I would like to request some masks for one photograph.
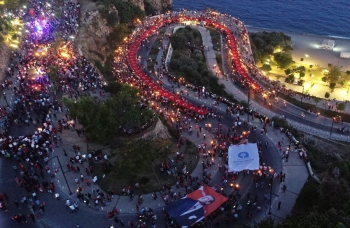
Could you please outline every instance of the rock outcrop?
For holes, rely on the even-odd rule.
[[[148,131],[141,137],[142,139],[149,138],[153,139],[156,138],[160,138],[164,139],[171,138],[170,134],[167,128],[161,121],[162,120],[157,119],[157,122],[153,130],[149,131]]]
[[[145,0],[153,6],[153,8],[159,11],[160,11],[165,8],[170,8],[172,4],[173,0]]]
[[[109,34],[113,32],[114,28],[107,25],[106,16],[102,17],[101,12],[106,12],[106,9],[99,9],[99,7],[106,7],[102,4],[98,5],[94,2],[90,0],[81,0],[81,16],[80,27],[78,35],[76,38],[76,42],[79,52],[91,60],[99,60],[103,65],[106,58],[107,51],[107,38]],[[171,6],[173,0],[145,0],[148,2],[158,11]],[[133,4],[137,6],[142,10],[144,10],[144,0],[124,0],[129,1]],[[118,16],[118,12],[114,6],[110,5],[108,9],[108,13],[116,13]]]
[[[130,0],[131,3],[137,6],[143,11],[145,10],[144,7],[144,0]],[[129,0],[124,0],[127,1]]]
[[[81,25],[78,36],[76,40],[78,47],[79,52],[91,60],[95,59],[101,61],[102,63],[105,59],[107,51],[106,49],[107,43],[107,38],[109,34],[114,30],[107,25],[107,21],[101,15],[98,8],[94,2],[88,1],[84,1],[86,4],[82,4],[82,8]],[[114,6],[110,6],[108,10],[109,13],[118,13]],[[98,7],[104,7],[102,4]]]

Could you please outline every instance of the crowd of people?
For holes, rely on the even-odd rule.
[[[184,194],[189,193],[204,184],[212,184],[211,181],[212,174],[208,171],[213,163],[214,157],[221,157],[218,167],[222,173],[222,181],[220,186],[214,185],[212,186],[219,191],[223,188],[234,182],[237,177],[238,173],[229,173],[227,162],[227,150],[230,145],[245,142],[249,135],[249,131],[240,133],[237,132],[237,125],[241,122],[245,125],[240,119],[240,114],[246,111],[250,111],[250,114],[262,120],[265,126],[264,133],[266,130],[266,124],[270,123],[269,119],[265,117],[246,109],[240,105],[206,91],[200,87],[188,84],[182,80],[174,77],[166,71],[165,62],[165,58],[162,59],[162,66],[158,68],[157,74],[153,75],[140,61],[139,65],[150,78],[155,76],[159,79],[158,83],[164,84],[162,81],[166,80],[176,87],[185,86],[204,98],[208,97],[216,99],[215,105],[211,107],[203,107],[208,109],[209,113],[203,118],[183,108],[178,106],[160,95],[148,87],[143,85],[142,81],[132,71],[129,66],[127,57],[128,49],[139,36],[156,22],[159,17],[156,20],[152,19],[147,20],[136,30],[140,33],[134,33],[132,37],[128,39],[129,43],[125,44],[116,58],[115,64],[115,68],[120,69],[115,73],[115,77],[120,81],[137,87],[141,89],[142,93],[143,102],[150,104],[157,113],[162,115],[176,127],[179,131],[181,135],[183,131],[191,134],[192,131],[197,133],[197,137],[203,138],[204,143],[199,145],[199,153],[203,158],[203,177],[191,177],[188,173],[184,172],[176,171],[176,187],[180,187],[184,189]],[[233,124],[232,128],[224,129],[221,124],[218,128],[211,129],[215,138],[210,146],[205,144],[205,131],[201,132],[200,121],[209,117],[217,117],[216,119],[220,120],[224,118],[215,106],[222,104],[226,106],[226,115],[234,118]],[[182,197],[181,191],[177,191],[170,187],[164,186],[161,191],[161,193],[166,203],[169,203]],[[261,170],[257,170],[253,175],[256,182],[263,178],[266,179],[269,175],[266,165],[262,165]],[[233,194],[227,203],[223,207],[230,211],[234,208],[241,210],[242,206],[238,204]],[[172,161],[166,161],[161,168],[171,174],[173,166]],[[177,144],[180,151],[183,144],[187,139],[181,136]],[[140,48],[149,48],[149,42],[146,38],[141,44]],[[183,157],[183,153],[179,152],[177,158],[173,163],[178,163]],[[239,185],[233,185],[234,192],[239,192]],[[168,216],[168,225],[173,225],[174,221]],[[262,147],[260,142],[259,149],[260,156],[262,159]],[[215,214],[225,209],[219,208]],[[170,16],[182,16],[175,13]],[[193,120],[197,126],[192,127]],[[251,218],[251,212],[246,216]],[[252,131],[257,130],[253,126]],[[250,196],[248,200],[252,200]],[[234,213],[236,217],[238,213]],[[265,175],[258,175],[261,173]]]
[[[38,0],[30,0],[28,9],[25,14],[17,12],[17,17],[27,21],[25,27],[28,32],[24,34],[21,50],[13,51],[10,65],[7,71],[7,77],[2,85],[2,89],[14,94],[14,104],[1,107],[1,116],[4,120],[4,124],[0,139],[0,149],[4,158],[15,160],[14,170],[16,174],[15,181],[27,191],[23,197],[14,200],[15,207],[19,207],[30,204],[30,210],[27,216],[20,213],[14,215],[13,219],[19,222],[26,222],[29,216],[34,222],[38,215],[43,216],[45,209],[45,202],[40,201],[39,192],[55,192],[55,182],[45,180],[47,176],[55,176],[57,169],[52,170],[48,164],[52,150],[60,142],[58,133],[70,126],[68,117],[57,119],[55,112],[67,112],[52,94],[56,92],[66,94],[71,98],[78,99],[86,91],[95,92],[104,88],[105,83],[94,67],[85,57],[78,54],[71,43],[78,31],[79,2],[69,1],[63,1],[63,13],[60,19],[53,13],[57,3],[51,2],[43,3]],[[128,63],[128,50],[138,36],[156,21],[152,18],[146,18],[136,33],[131,36],[128,43],[124,44],[115,59],[115,76],[120,82],[139,87],[142,94],[142,103],[149,105],[158,113],[171,122],[180,131],[195,131],[198,137],[205,139],[205,133],[201,131],[199,126],[191,127],[191,123],[195,122],[199,125],[202,120],[213,116],[219,120],[224,118],[215,106],[222,104],[227,106],[226,115],[234,118],[236,122],[240,122],[239,114],[247,110],[242,106],[193,85],[186,85],[200,96],[215,98],[217,103],[212,107],[201,107],[209,110],[208,114],[202,115],[193,112],[159,95],[150,88],[143,84],[132,71]],[[177,186],[185,189],[185,194],[190,192],[204,184],[211,184],[211,173],[208,172],[214,157],[222,157],[219,167],[222,174],[222,186],[216,187],[218,191],[228,183],[228,179],[235,180],[237,173],[227,173],[227,150],[229,145],[245,141],[249,134],[238,133],[236,124],[225,130],[222,126],[212,130],[216,138],[210,146],[203,143],[198,146],[200,154],[203,158],[203,177],[192,177],[186,172],[176,174]],[[78,199],[85,202],[93,201],[97,205],[106,203],[114,193],[110,192],[105,196],[103,192],[96,192],[93,197],[78,190]],[[38,128],[33,133],[19,136],[11,136],[11,124],[21,127]],[[148,208],[141,209],[138,215],[143,222],[139,225],[145,224],[145,220],[150,220],[155,227],[156,220],[153,211]],[[165,200],[181,198],[182,194],[173,190],[170,186],[164,186],[162,190],[162,196]],[[232,193],[229,201],[210,216],[220,215],[224,211],[230,211],[235,204],[238,208],[237,200]],[[178,82],[162,67],[159,73],[167,79],[184,86],[185,82]],[[57,39],[57,33],[65,40],[57,49],[53,50],[52,41]],[[186,139],[181,136],[179,140],[179,151]],[[80,163],[80,158],[72,157],[72,164]],[[175,13],[164,17],[179,17],[182,13]],[[0,199],[2,209],[6,210],[7,204]],[[174,223],[171,218],[167,217],[169,226]],[[112,212],[117,221],[123,223],[121,219]],[[146,47],[149,43],[146,39],[142,45]],[[79,182],[86,181],[84,175]],[[150,76],[150,72],[145,69],[145,73]],[[57,77],[49,74],[57,72]],[[3,194],[7,200],[8,194]],[[212,17],[209,13],[205,17]],[[239,191],[238,186],[235,191]]]

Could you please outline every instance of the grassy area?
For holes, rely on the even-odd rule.
[[[153,61],[148,61],[147,63],[148,69],[153,71],[154,69],[155,62],[161,46],[162,44],[162,39],[166,30],[166,28],[163,28],[158,31],[158,32],[156,40],[153,43],[149,54],[149,58]]]
[[[309,212],[314,210],[314,208],[317,204],[320,196],[319,195],[318,190],[320,186],[320,184],[311,177],[310,176],[299,194],[292,212],[293,217],[299,216],[300,215],[304,215]]]
[[[223,68],[222,63],[223,65],[222,61],[222,57],[221,53],[216,53],[216,60],[220,71],[223,73]]]
[[[111,160],[113,164],[109,164],[102,162],[96,162],[91,161],[95,174],[99,177],[99,185],[103,190],[114,189],[117,194],[121,194],[121,189],[129,186],[133,189],[136,189],[134,184],[139,183],[140,187],[136,191],[142,193],[147,193],[155,191],[165,184],[173,185],[175,182],[175,177],[172,175],[168,175],[167,172],[160,172],[161,163],[162,163],[171,159],[176,160],[176,154],[177,148],[174,140],[170,139],[165,139],[157,138],[153,140],[137,139],[133,140],[127,139],[123,139],[120,146],[111,154]],[[198,154],[196,146],[192,143],[188,143],[181,149],[185,154],[185,158],[176,164],[176,168],[179,173],[182,169],[186,164],[188,172],[192,172],[198,162]],[[193,168],[190,164],[191,159]],[[105,174],[105,178],[101,177]]]
[[[208,29],[211,36],[212,41],[213,45],[213,49],[216,51],[221,51],[221,37],[220,33],[215,29],[206,27],[208,28],[206,29]]]
[[[202,49],[200,47],[202,44],[202,39],[200,34],[198,30],[193,29],[189,27],[185,27],[187,28],[180,29],[174,34],[171,37],[172,45],[174,49],[171,61],[169,66],[169,72],[174,76],[178,78],[183,77],[187,83],[190,83],[197,86],[204,86],[209,91],[219,96],[224,97],[234,103],[239,103],[232,95],[227,93],[223,84],[219,84],[218,78],[213,75],[212,71],[207,68],[205,56]],[[217,56],[220,69],[222,71],[222,59],[220,54]],[[191,43],[191,46],[186,44]]]

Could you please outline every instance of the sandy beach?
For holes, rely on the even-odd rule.
[[[305,63],[312,65],[318,64],[321,68],[328,68],[328,63],[339,66],[343,72],[350,70],[350,59],[340,58],[340,52],[350,52],[350,39],[342,38],[338,38],[316,35],[295,33],[283,31],[279,31],[252,27],[247,26],[248,32],[254,33],[264,31],[272,32],[273,31],[286,33],[284,34],[291,36],[293,49],[292,54],[293,59],[298,63],[302,57]],[[340,88],[338,84],[332,93],[327,83],[316,79],[312,85],[308,80],[315,80],[308,77],[310,76],[305,76],[304,91],[305,92],[321,98],[325,98],[325,93],[330,92],[330,99],[335,99],[338,101],[350,101],[350,96],[349,87]],[[286,87],[295,91],[302,92],[304,87],[283,82],[285,80],[280,79],[275,75],[269,74],[269,78],[273,80],[278,80],[287,86]],[[333,50],[325,50],[319,48],[324,39],[331,39],[335,41],[335,46]],[[347,103],[345,112],[350,112],[350,104]],[[322,102],[317,105],[323,108]]]
[[[343,72],[344,71],[350,70],[350,59],[340,58],[340,52],[350,52],[350,39],[340,38],[336,38],[316,35],[306,34],[302,34],[292,33],[284,31],[275,31],[278,32],[282,32],[289,36],[291,36],[293,49],[292,54],[294,60],[298,62],[302,57],[309,64],[318,64],[322,67],[327,68],[328,64],[329,63],[340,66]],[[333,50],[328,50],[320,49],[319,47],[322,43],[324,39],[330,39],[335,41],[335,46]],[[247,26],[248,32],[254,33],[255,32],[266,31],[271,32],[276,30],[269,30],[260,28],[250,27]],[[309,55],[306,59],[305,55]]]

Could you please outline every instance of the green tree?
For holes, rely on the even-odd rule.
[[[293,83],[295,79],[295,78],[294,74],[289,74],[291,75],[287,75],[289,76],[287,77],[291,84],[292,83]]]
[[[14,9],[18,9],[26,5],[27,5],[28,0],[27,2],[27,0],[4,0],[4,5],[0,5],[0,10],[2,10],[6,8],[7,9],[13,10]]]
[[[284,71],[285,75],[287,75],[287,76],[291,74],[291,70],[289,68],[285,70]]]
[[[110,3],[111,3],[114,5],[118,12],[119,13],[120,23],[127,23],[131,22],[136,19],[142,19],[145,15],[144,10],[143,12],[140,8],[129,1],[117,0],[102,0],[106,5],[108,8]]]
[[[336,110],[344,111],[346,106],[345,103],[338,103],[336,107],[338,109]]]
[[[344,79],[341,83],[341,84],[344,88],[347,84],[347,81],[345,80]]]
[[[148,16],[150,15],[154,15],[156,13],[156,9],[147,1],[144,1],[145,14]]]
[[[115,12],[110,12],[112,13],[108,13],[106,17],[107,25],[113,27],[119,22],[120,18],[119,18],[117,13]]]
[[[122,84],[121,84],[117,82],[109,82],[106,87],[105,89],[107,93],[108,92],[112,94],[117,95],[120,91],[122,87]]]
[[[0,17],[0,32],[2,32],[10,30],[12,28],[8,18],[2,17]]]
[[[346,71],[346,73],[349,77],[350,75],[350,70]]]
[[[313,97],[313,102],[314,100],[316,107],[317,105],[322,99],[318,97]]]
[[[89,97],[84,97],[77,102],[74,102],[65,98],[63,101],[65,105],[69,108],[70,112],[70,116],[75,119],[76,117],[84,127],[85,132],[88,139],[92,141],[96,141],[100,143],[107,143],[113,136],[116,132],[115,130],[118,128],[117,119],[110,116],[114,113],[108,112],[105,105],[98,104],[93,98]],[[108,124],[105,123],[108,122]]]
[[[341,72],[339,67],[337,66],[331,65],[328,70],[328,73],[326,75],[328,81],[335,83],[338,81],[340,76],[341,76]]]
[[[325,98],[329,98],[330,97],[330,93],[328,92],[325,93]]]
[[[251,43],[252,53],[253,51],[253,56],[256,62],[263,62],[270,57],[270,56],[276,49],[280,49],[285,51],[290,50],[292,50],[291,45],[291,37],[286,35],[283,33],[272,32],[268,32],[264,31],[266,32],[251,33],[249,34]]]
[[[108,35],[107,40],[109,44],[112,44],[111,47],[112,50],[116,50],[116,48],[119,44],[123,42],[124,39],[129,33],[128,25],[126,24],[119,24],[113,31],[113,32]]]
[[[268,64],[263,64],[263,67],[262,65],[261,70],[266,71],[271,71],[271,66]]]
[[[71,117],[75,119],[76,117],[83,126],[89,141],[92,141],[105,144],[109,142],[116,134],[118,129],[127,126],[130,128],[137,127],[141,127],[142,124],[149,121],[153,114],[153,113],[150,109],[140,107],[140,100],[139,91],[135,88],[127,85],[123,85],[117,95],[107,99],[103,102],[99,102],[91,97],[84,97],[80,100],[76,102],[66,99],[63,100],[64,104],[69,108]],[[117,83],[113,88],[118,87]]]
[[[176,49],[183,49],[185,48],[188,41],[187,40],[186,36],[182,34],[176,32],[175,34],[170,37],[170,41],[173,48]]]
[[[277,117],[279,116],[275,116],[270,120],[274,121],[274,126],[275,128],[279,128],[281,127],[286,129],[287,127],[288,129],[289,124],[288,124],[287,120],[286,120],[283,118]]]
[[[287,67],[293,62],[291,54],[288,52],[276,52],[278,53],[274,53],[274,59],[279,67],[279,68],[283,69]]]
[[[330,89],[334,90],[334,89],[336,85],[336,83],[332,82],[330,82],[329,85]]]

